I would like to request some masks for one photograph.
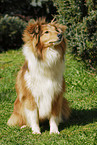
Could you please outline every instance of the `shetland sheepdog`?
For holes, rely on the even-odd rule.
[[[70,109],[68,103],[68,102],[63,96],[64,91],[65,93],[65,84],[63,76],[65,59],[64,60],[64,56],[66,48],[66,40],[64,37],[64,33],[66,28],[67,27],[63,25],[52,21],[49,23],[46,22],[45,19],[39,19],[31,24],[30,22],[24,31],[23,36],[24,45],[23,48],[23,53],[25,57],[25,62],[18,74],[17,77],[16,83],[16,87],[17,97],[14,104],[14,109],[12,114],[7,123],[9,126],[13,126],[18,125],[22,127],[22,126],[26,125],[32,128],[32,133],[40,134],[41,133],[39,125],[39,122],[47,119],[49,120],[50,128],[50,133],[59,133],[58,128],[59,123],[63,120],[68,118],[70,114]]]

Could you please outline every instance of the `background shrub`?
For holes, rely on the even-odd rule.
[[[36,18],[44,16],[46,17],[48,21],[52,19],[54,14],[56,14],[56,7],[54,5],[52,0],[40,0],[42,1],[38,0],[1,0],[0,3],[0,13],[3,15],[7,14],[13,16],[18,16],[22,19],[27,21],[31,18],[37,19]]]
[[[31,1],[32,0],[0,0],[0,13],[5,15],[6,14],[13,15],[18,13],[19,14],[25,14],[27,11],[30,5]]]
[[[93,67],[97,67],[97,35],[96,31],[97,27],[97,9],[96,11],[97,6],[95,1],[93,0],[86,0],[88,1],[82,0],[64,0],[66,1],[60,0],[54,0],[54,2],[57,8],[59,15],[57,15],[57,19],[62,23],[66,25],[67,25],[67,34],[68,44],[71,49],[71,51],[75,56],[79,56],[83,59],[82,60],[86,62],[87,66]]]
[[[85,1],[83,0],[64,0],[66,1],[60,0],[53,0],[57,8],[57,10],[59,14],[57,18],[61,21],[65,23],[67,25],[72,25],[73,23],[77,23],[83,20],[82,19],[82,18],[87,15],[87,10],[88,12]]]
[[[80,56],[86,63],[87,61],[87,65],[93,66],[92,65],[96,66],[97,64],[97,40],[96,25],[96,21],[97,13],[96,15],[95,11],[92,11],[90,14],[90,16],[86,17],[83,19],[83,23],[77,23],[77,25],[73,26],[71,30],[71,32],[74,28],[75,32],[73,31],[75,35],[72,35],[72,36],[71,40],[70,45],[72,48],[72,52],[76,55]]]
[[[0,19],[1,17],[0,24],[0,52],[5,51],[9,49],[14,49],[19,48],[22,44],[22,38],[21,40],[23,29],[24,29],[27,22],[31,20],[29,19],[35,19],[42,16],[46,17],[49,22],[53,17],[52,15],[56,13],[56,8],[53,4],[53,1],[51,0],[17,0],[0,0]]]
[[[26,22],[25,22],[19,18],[18,17],[14,17],[13,15],[13,17],[6,15],[5,16],[1,18],[0,23],[0,51],[6,50],[5,51],[9,49],[13,49],[11,48],[15,49],[20,47],[22,43],[22,33],[26,25]]]

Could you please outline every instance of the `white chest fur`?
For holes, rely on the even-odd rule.
[[[26,52],[26,58],[28,61],[28,65],[29,71],[26,71],[24,78],[26,82],[27,87],[29,88],[33,95],[37,104],[37,105],[39,112],[39,116],[41,119],[44,118],[48,118],[50,117],[51,109],[51,105],[54,98],[56,96],[59,94],[62,88],[63,73],[64,67],[64,63],[63,61],[59,61],[59,58],[60,56],[57,51],[53,52],[51,51],[52,50],[48,51],[46,58],[47,61],[43,62],[38,61],[33,54],[34,53],[30,53],[29,56]],[[25,50],[24,53],[25,55]]]

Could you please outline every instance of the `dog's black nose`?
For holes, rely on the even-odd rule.
[[[60,33],[58,33],[57,36],[60,40],[62,38],[62,34]]]

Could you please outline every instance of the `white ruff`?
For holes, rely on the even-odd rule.
[[[64,65],[64,61],[60,60],[61,56],[59,52],[56,50],[52,48],[48,48],[45,55],[45,60],[39,60],[35,57],[33,53],[28,47],[24,46],[24,47],[23,51],[27,61],[28,61],[28,65],[29,71],[26,71],[24,78],[26,82],[27,87],[31,90],[32,94],[34,97],[37,104],[37,105],[39,112],[39,118],[43,119],[45,118],[49,118],[51,114],[51,105],[54,98],[57,95],[61,92],[62,87],[63,75]]]

